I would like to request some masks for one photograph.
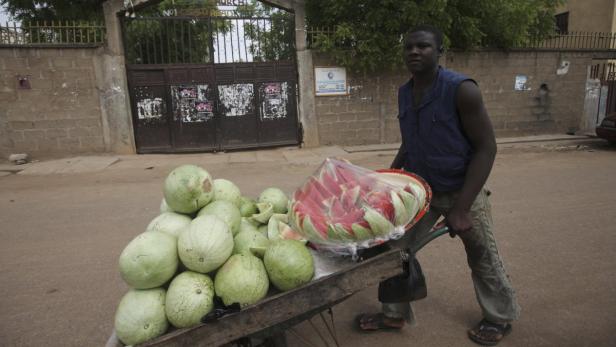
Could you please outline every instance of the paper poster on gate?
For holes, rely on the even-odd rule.
[[[213,108],[211,100],[208,97],[208,85],[181,85],[177,86],[171,86],[172,104],[173,106],[174,120],[186,123],[206,122],[213,118]]]
[[[155,96],[149,87],[137,87],[135,90],[135,94],[137,110],[137,117],[140,121],[151,122],[163,119],[165,111],[165,105],[163,99]]]
[[[272,83],[267,83],[260,85],[259,90],[261,98],[261,103],[260,107],[261,115],[261,120],[272,120],[285,118],[287,116],[288,86],[287,82],[276,82]]]
[[[218,88],[221,105],[221,112],[227,117],[240,117],[245,115],[254,113],[254,91],[253,84],[232,84],[230,85],[219,85]]]

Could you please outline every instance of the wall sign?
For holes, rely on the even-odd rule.
[[[346,69],[341,67],[315,67],[315,95],[318,96],[347,95],[348,95],[346,73]]]

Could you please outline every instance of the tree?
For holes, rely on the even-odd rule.
[[[403,34],[412,27],[419,24],[430,24],[440,28],[445,36],[445,46],[460,49],[470,49],[480,47],[492,47],[506,49],[523,45],[531,39],[538,40],[555,33],[554,11],[563,0],[384,0],[380,1],[362,0],[306,0],[307,21],[309,28],[332,28],[330,33],[315,34],[312,39],[314,48],[327,52],[340,64],[356,71],[369,71],[400,66],[402,41]]]
[[[88,21],[97,20],[101,21],[103,17],[102,4],[105,0],[8,0],[0,0],[0,4],[6,8],[9,15],[15,20],[20,22],[37,21],[64,20],[79,20]]]
[[[294,17],[292,13],[269,6],[255,0],[248,3],[237,7],[236,12],[238,16],[246,18],[263,17],[270,20],[254,21],[250,21],[244,22],[243,27],[245,38],[249,44],[248,49],[252,56],[254,61],[291,60],[295,55],[295,44]]]
[[[158,3],[139,10],[134,17],[124,19],[125,54],[129,63],[145,64],[176,63],[211,63],[210,48],[213,33],[225,33],[232,29],[232,25],[228,20],[216,18],[221,16],[215,0],[164,0]],[[172,17],[184,17],[176,20]],[[208,20],[209,16],[216,19]]]

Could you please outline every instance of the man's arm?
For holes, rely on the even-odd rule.
[[[405,147],[404,148],[404,143],[402,143],[390,167],[392,169],[402,169],[404,165],[406,158],[407,155]]]
[[[469,213],[472,204],[487,180],[493,165],[497,149],[493,128],[484,105],[480,91],[477,85],[471,81],[465,81],[459,86],[456,97],[456,103],[461,122],[466,135],[472,146],[474,151],[465,176],[465,180],[459,196],[453,207],[447,215],[447,222],[454,232],[463,232],[472,228],[472,221]]]

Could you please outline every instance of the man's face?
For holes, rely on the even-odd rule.
[[[403,55],[404,61],[408,69],[412,73],[422,72],[430,70],[436,67],[440,56],[440,52],[433,34],[429,32],[419,31],[406,36],[404,43]]]

